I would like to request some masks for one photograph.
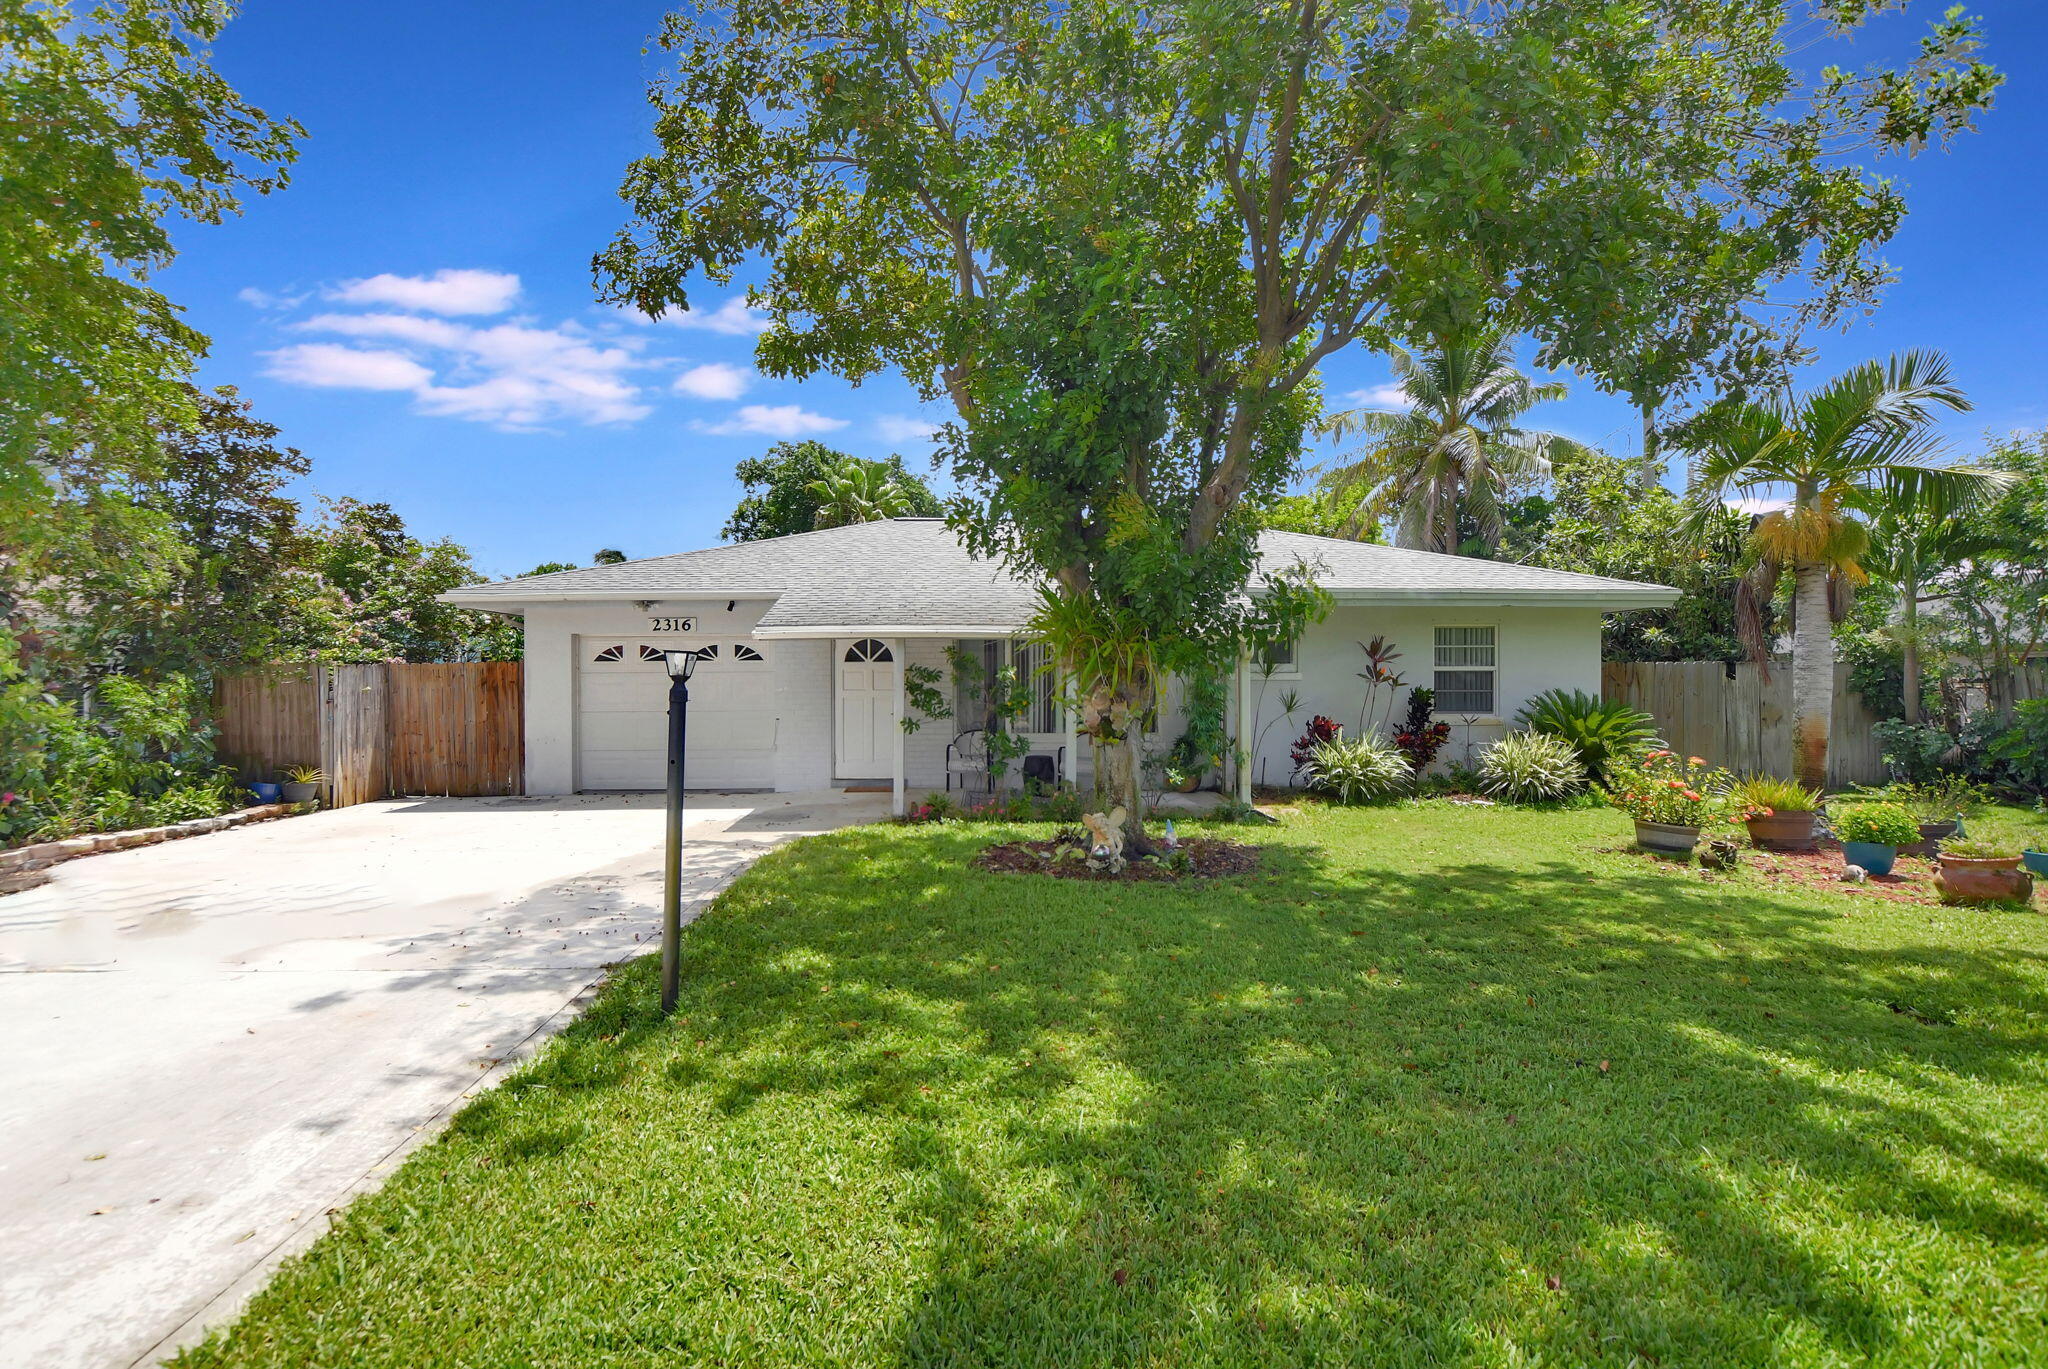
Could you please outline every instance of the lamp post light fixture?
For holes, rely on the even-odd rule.
[[[688,681],[704,653],[694,649],[669,649],[663,653],[664,664],[671,681],[668,703],[669,724],[666,781],[666,858],[664,874],[660,1012],[664,1017],[673,1013],[678,997],[681,924],[680,905],[685,745],[688,701]]]

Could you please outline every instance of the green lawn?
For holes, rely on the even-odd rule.
[[[581,1022],[283,1271],[232,1333],[176,1361],[183,1366],[1385,1365],[2042,1365],[2048,1356],[2048,916],[1908,906],[1857,893],[1766,889],[1752,873],[1723,881],[1621,852],[1626,824],[1607,811],[1523,812],[1430,806],[1307,813],[1280,829],[1233,829],[1269,844],[1261,874],[1206,886],[1115,887],[969,871],[966,859],[1000,828],[868,828],[816,839],[766,858],[687,935],[681,1020],[656,1023],[652,962],[636,961]],[[2040,818],[2008,815],[2014,834],[2048,835]]]

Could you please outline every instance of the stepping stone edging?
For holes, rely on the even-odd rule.
[[[311,806],[279,803],[254,806],[215,816],[194,819],[165,826],[108,833],[89,834],[31,845],[0,853],[0,895],[39,886],[50,879],[52,866],[78,857],[175,840],[309,811]]]

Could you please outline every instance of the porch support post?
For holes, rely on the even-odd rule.
[[[1250,753],[1255,741],[1253,734],[1254,719],[1252,701],[1250,656],[1248,652],[1240,652],[1237,674],[1238,708],[1236,754],[1234,758],[1237,799],[1243,803],[1250,803],[1252,795],[1252,782],[1255,757]]]
[[[893,771],[892,812],[899,817],[907,812],[906,789],[906,760],[907,734],[902,724],[907,717],[907,671],[909,666],[908,639],[897,639],[893,646],[898,666],[898,689],[895,712],[896,721],[893,730]]]
[[[1063,708],[1065,727],[1064,749],[1061,779],[1069,785],[1078,785],[1078,752],[1079,730],[1077,701],[1069,701]],[[1071,680],[1063,676],[1059,680],[1063,693],[1071,684]]]

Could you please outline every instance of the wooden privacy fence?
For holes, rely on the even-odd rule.
[[[425,795],[474,796],[517,794],[523,789],[523,669],[520,663],[415,664],[392,662],[357,665],[292,665],[221,678],[216,684],[217,753],[244,779],[274,778],[283,765],[315,764],[326,774],[325,803],[338,808],[389,796]]]
[[[1768,685],[1756,664],[1744,662],[1730,669],[1721,662],[1633,662],[1602,665],[1604,697],[1630,704],[1654,716],[1665,741],[1683,755],[1695,755],[1739,773],[1762,772],[1790,778],[1793,758],[1790,663],[1775,663]],[[1829,756],[1829,787],[1883,783],[1888,777],[1873,727],[1878,718],[1847,684],[1849,667],[1837,665]]]

